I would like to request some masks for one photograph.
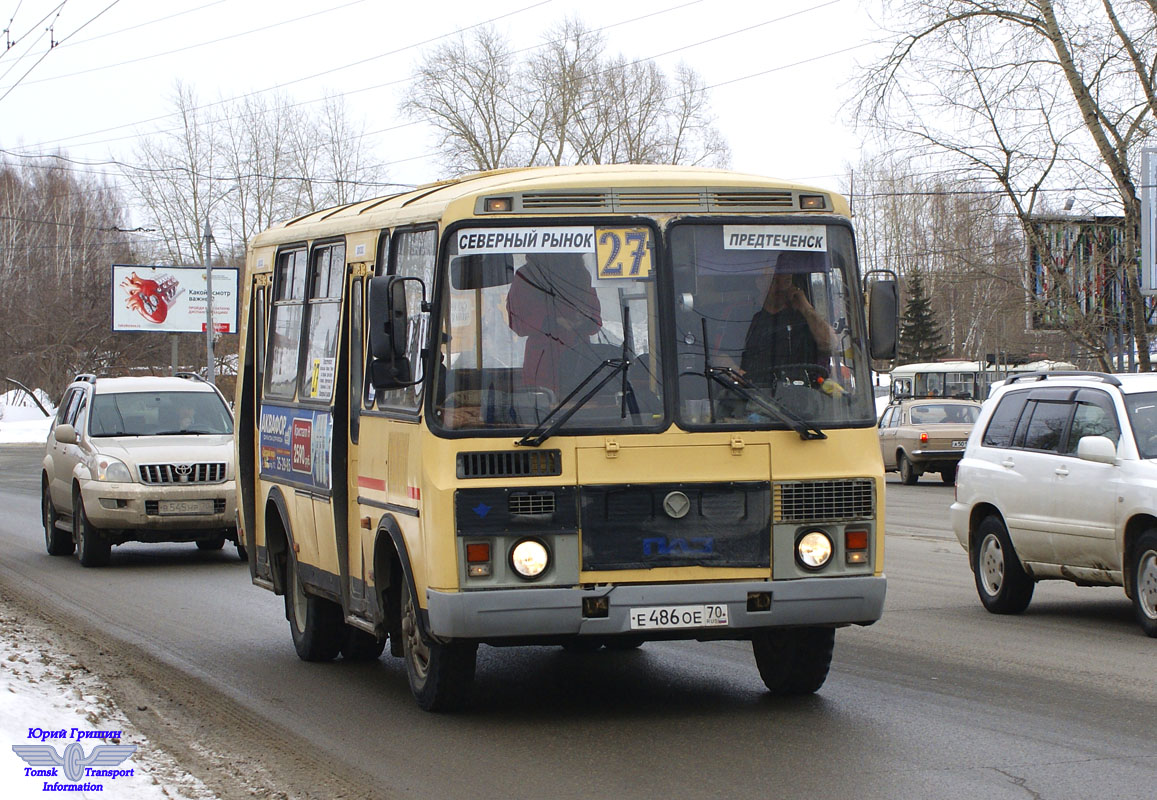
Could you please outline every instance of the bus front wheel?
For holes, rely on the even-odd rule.
[[[305,593],[299,573],[297,558],[291,550],[288,554],[285,597],[286,615],[290,624],[291,634],[296,652],[302,660],[318,662],[331,661],[338,655],[344,639],[345,627],[340,606],[327,600]]]
[[[761,676],[768,690],[774,695],[782,696],[811,694],[819,690],[825,682],[830,667],[834,646],[835,628],[810,627],[806,628],[773,629],[756,633],[752,640],[754,656]]]
[[[472,642],[440,642],[423,635],[418,620],[418,607],[411,594],[408,581],[403,580],[401,586],[401,621],[404,657],[410,688],[419,706],[425,711],[452,711],[462,709],[469,700],[475,671],[477,644]]]

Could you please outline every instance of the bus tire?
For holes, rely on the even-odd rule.
[[[328,600],[306,594],[299,574],[297,559],[291,548],[287,555],[285,605],[295,651],[303,661],[322,662],[333,660],[339,653],[344,639],[345,627],[340,606]]]
[[[791,696],[815,693],[823,686],[829,671],[834,647],[835,628],[809,627],[767,630],[756,633],[752,638],[753,651],[758,669],[765,685],[770,693],[777,696]]]
[[[343,659],[350,661],[373,661],[378,659],[384,651],[386,640],[378,638],[374,635],[346,623],[344,637],[340,648]]]
[[[423,636],[418,620],[418,607],[411,594],[408,581],[401,582],[401,604],[404,659],[411,691],[420,708],[427,711],[453,711],[462,709],[469,701],[475,672],[477,644],[473,642],[440,642]]]

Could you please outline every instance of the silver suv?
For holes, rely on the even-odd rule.
[[[1029,605],[1036,581],[1061,578],[1082,585],[1122,585],[1134,607],[1137,620],[1147,635],[1157,638],[1157,374],[1029,373],[1012,377],[987,400],[971,434],[957,472],[956,500],[950,508],[954,531],[968,553],[980,599],[989,612],[1007,614],[1021,612]]]
[[[172,377],[99,378],[82,374],[66,389],[47,441],[42,467],[42,511],[46,549],[51,556],[76,552],[83,566],[100,566],[108,563],[112,546],[129,541],[161,542],[194,541],[200,549],[220,549],[227,540],[237,542],[231,411],[217,388],[190,373]]]

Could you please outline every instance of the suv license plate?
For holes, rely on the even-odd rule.
[[[955,448],[963,448],[967,445],[967,440],[952,440],[951,446]]]
[[[630,626],[632,630],[649,629],[668,629],[728,626],[728,610],[725,604],[706,604],[702,605],[690,605],[630,608]]]
[[[212,514],[214,510],[214,501],[210,499],[201,499],[197,500],[158,500],[158,514],[163,515],[195,515]]]

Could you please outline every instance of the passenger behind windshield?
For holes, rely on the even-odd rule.
[[[517,335],[526,337],[522,374],[525,387],[547,387],[561,399],[584,376],[574,374],[571,368],[576,352],[589,344],[591,336],[602,327],[601,306],[581,254],[552,254],[548,256],[529,254],[524,265],[517,270],[507,300],[510,327]],[[598,361],[593,355],[587,359],[593,367]]]

